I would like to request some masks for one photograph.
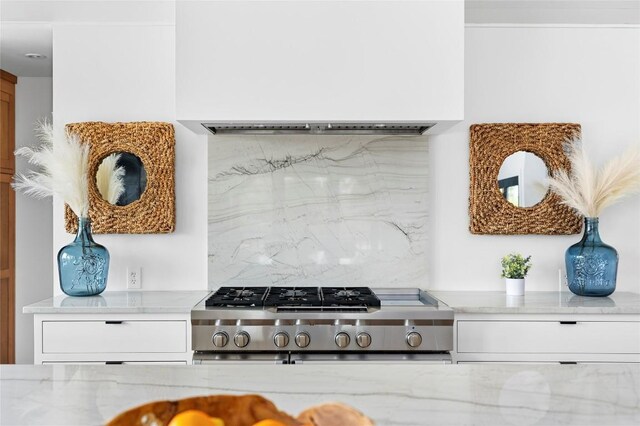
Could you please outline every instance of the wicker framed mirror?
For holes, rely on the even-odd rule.
[[[85,122],[69,124],[65,128],[90,146],[88,171],[89,215],[92,221],[92,229],[94,233],[131,234],[172,233],[175,229],[175,141],[173,125],[169,123],[153,122],[108,123],[102,122]],[[105,168],[119,168],[123,187],[114,198],[106,194],[99,182]],[[77,230],[77,218],[68,206],[65,206],[66,231],[74,234]]]
[[[530,201],[523,202],[524,185],[520,174],[520,194],[517,194],[518,179],[513,172],[502,175],[509,161],[519,155],[523,161],[539,161],[545,175],[559,169],[570,169],[570,164],[563,150],[563,145],[566,141],[580,137],[581,125],[570,123],[500,123],[498,124],[475,124],[470,127],[470,193],[469,200],[470,232],[474,234],[535,234],[554,235],[579,233],[581,226],[581,219],[568,207],[562,204],[559,197],[546,189],[539,188],[542,181],[532,183],[532,189],[537,183],[537,188],[528,190],[529,193],[538,192]],[[516,194],[508,189],[515,186]]]

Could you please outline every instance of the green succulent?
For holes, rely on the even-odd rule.
[[[515,279],[521,279],[525,277],[531,267],[531,256],[524,257],[518,253],[513,253],[507,255],[503,257],[501,262],[502,268],[502,272],[501,276],[504,278]]]

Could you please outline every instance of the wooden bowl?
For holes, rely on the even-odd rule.
[[[192,409],[199,410],[213,417],[221,418],[227,426],[250,426],[262,420],[270,419],[279,421],[288,426],[302,426],[303,424],[287,414],[278,410],[272,402],[258,395],[244,395],[240,396],[226,395],[215,395],[211,396],[195,397],[174,401],[158,401],[142,405],[126,411],[120,414],[107,423],[107,426],[166,426],[175,415],[181,412]]]

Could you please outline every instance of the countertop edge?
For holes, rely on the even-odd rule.
[[[106,292],[97,296],[85,297],[75,297],[59,295],[27,305],[22,308],[22,313],[27,314],[188,314],[210,294],[210,290],[189,290],[185,291],[120,291]],[[67,302],[69,306],[62,306]]]
[[[554,315],[640,315],[640,294],[632,292],[619,292],[607,297],[598,298],[578,296],[568,292],[541,291],[537,292],[526,292],[524,296],[507,296],[505,292],[491,291],[459,291],[429,290],[428,292],[441,303],[452,308],[455,314],[510,315],[539,315],[543,314]]]

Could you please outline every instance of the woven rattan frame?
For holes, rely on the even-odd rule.
[[[561,203],[558,195],[549,191],[543,200],[531,207],[516,207],[504,199],[499,189],[497,181],[500,168],[505,159],[512,154],[519,151],[531,152],[542,159],[550,173],[559,169],[570,169],[570,163],[563,150],[563,143],[573,138],[579,137],[581,129],[579,124],[563,123],[505,123],[501,124],[475,124],[470,127],[470,196],[469,201],[470,231],[474,234],[543,234],[547,235],[574,234],[580,232],[582,219],[568,207]]]
[[[174,178],[175,142],[173,125],[168,123],[153,122],[108,123],[102,122],[69,123],[66,127],[69,132],[78,135],[81,140],[90,145],[89,164],[89,183],[88,187],[90,206],[89,211],[93,233],[130,234],[169,233],[175,230],[175,182]],[[144,165],[147,176],[146,188],[140,199],[125,206],[115,206],[102,199],[98,191],[94,177],[103,158],[115,152],[129,152],[139,157]],[[68,206],[65,207],[66,231],[72,233],[77,232],[77,218]]]

